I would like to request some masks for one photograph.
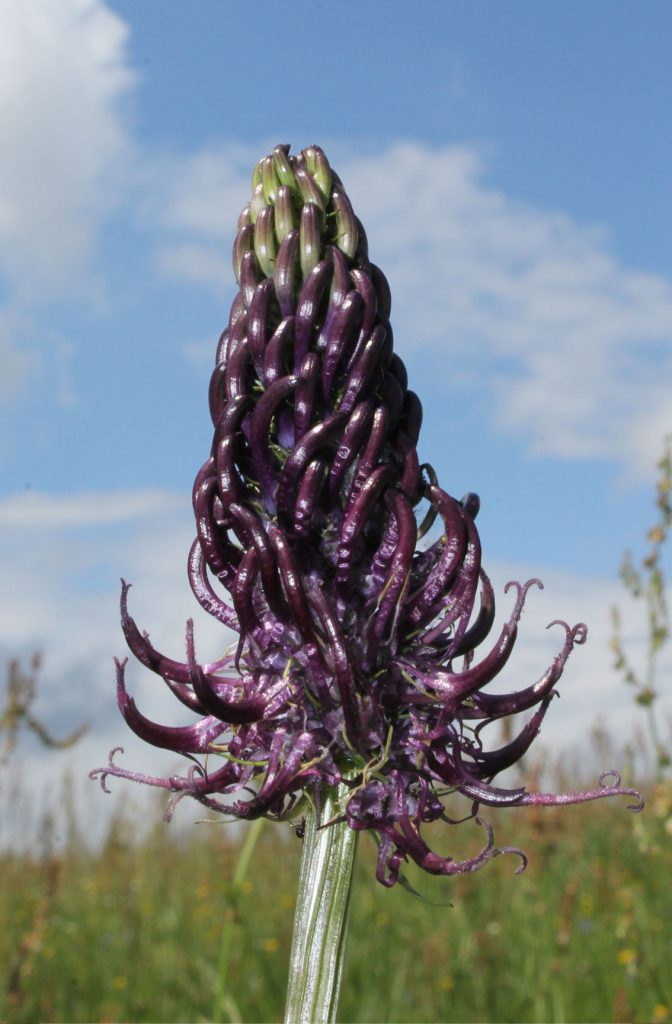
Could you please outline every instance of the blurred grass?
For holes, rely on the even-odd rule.
[[[672,785],[663,782],[649,791],[646,812],[633,817],[620,799],[565,809],[515,809],[488,812],[499,845],[521,845],[531,857],[526,873],[514,877],[517,859],[503,855],[477,874],[453,880],[427,878],[409,870],[409,879],[429,900],[453,903],[453,907],[421,901],[400,887],[389,891],[376,883],[374,844],[361,843],[339,1020],[351,1022],[533,1022],[672,1021],[672,854]],[[133,823],[116,816],[102,850],[88,851],[74,823],[65,850],[57,856],[0,855],[0,963],[6,965],[0,988],[0,1020],[15,1024],[34,1022],[211,1021],[224,923],[233,934],[223,1020],[267,1023],[282,1020],[300,842],[289,828],[268,825],[263,831],[245,882],[232,886],[240,847],[227,827],[195,826],[186,839],[161,821],[157,810],[157,826],[143,841],[133,841]],[[460,827],[436,826],[431,840],[456,857],[481,847],[483,831],[471,822]]]

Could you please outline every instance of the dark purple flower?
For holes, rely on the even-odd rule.
[[[488,824],[485,850],[464,862],[436,855],[421,838],[422,823],[448,818],[442,798],[457,791],[472,801],[472,818],[481,806],[575,803],[617,793],[641,797],[607,772],[596,790],[556,795],[496,787],[493,779],[521,758],[537,735],[570,651],[586,640],[586,626],[556,622],[565,635],[559,653],[537,683],[515,692],[494,695],[485,689],[509,659],[528,590],[539,580],[507,584],[515,600],[508,619],[486,654],[476,655],[494,625],[494,591],[481,565],[481,547],[475,523],[480,501],[472,493],[457,501],[440,488],[431,466],[419,464],[417,446],[423,411],[392,341],[389,288],[382,272],[369,261],[366,235],[338,178],[317,146],[290,157],[288,146],[279,146],[254,169],[252,199],[240,215],[232,256],[239,289],[219,343],[209,395],[214,434],[210,456],[197,474],[192,496],[198,533],[189,557],[189,580],[200,605],[239,635],[236,652],[205,666],[197,663],[192,624],[188,623],[185,663],[158,653],[127,611],[128,585],[122,584],[122,627],[130,649],[200,720],[180,728],[161,727],[143,716],[125,689],[124,664],[117,662],[118,707],[134,732],[155,745],[189,755],[193,763],[186,776],[146,777],[110,764],[91,774],[135,779],[172,791],[168,817],[177,799],[189,794],[207,807],[240,818],[297,818],[304,793],[319,802],[320,789],[346,781],[351,793],[341,812],[351,828],[372,830],[379,838],[378,879],[394,885],[403,861],[411,859],[431,873],[452,875],[474,870],[498,853]],[[483,726],[525,710],[532,715],[516,739],[494,751],[483,748]],[[437,523],[439,536],[423,549],[417,543]]]

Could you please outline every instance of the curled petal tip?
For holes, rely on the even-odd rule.
[[[499,852],[506,853],[510,853],[516,855],[521,859],[521,863],[515,868],[514,874],[518,875],[525,871],[528,864],[528,859],[525,852],[515,847],[503,847]]]
[[[529,590],[532,586],[536,586],[540,590],[544,590],[544,583],[538,578],[532,578],[523,583],[515,580],[511,580],[506,583],[503,592],[508,593],[511,588],[515,588],[518,593],[519,600],[524,600]]]
[[[634,804],[628,804],[627,807],[632,813],[640,813],[645,808],[645,801],[643,795],[636,788],[622,786],[622,778],[621,773],[614,769],[608,769],[601,773],[598,782],[605,795],[610,795],[613,791],[613,795],[627,795],[635,797],[637,802]]]
[[[103,791],[110,794],[110,791],[107,786],[107,777],[111,774],[116,774],[120,771],[114,763],[114,758],[117,753],[124,754],[124,748],[120,746],[115,746],[110,752],[108,756],[108,765],[103,768],[97,768],[90,771],[88,777],[93,781],[99,781]]]

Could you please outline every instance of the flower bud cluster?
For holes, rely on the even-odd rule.
[[[493,778],[521,758],[538,732],[570,651],[586,637],[585,626],[559,623],[565,637],[559,652],[539,681],[515,692],[492,694],[485,689],[509,659],[528,589],[539,582],[513,583],[514,607],[487,653],[476,659],[496,620],[493,588],[481,565],[476,494],[457,500],[441,489],[431,467],[420,464],[417,449],[423,411],[393,344],[390,291],[383,273],[369,260],[366,236],[339,178],[316,145],[292,157],[287,146],[278,146],[254,168],[251,199],[240,214],[232,262],[239,289],[219,343],[209,396],[214,433],[211,454],[196,476],[193,498],[197,535],[189,557],[189,582],[202,607],[239,635],[236,649],[216,663],[198,664],[190,622],[185,663],[158,653],[127,612],[127,584],[122,589],[122,626],[132,654],[163,678],[178,699],[200,716],[196,723],[173,729],[148,721],[125,690],[124,663],[117,663],[118,706],[132,730],[151,743],[189,755],[196,763],[186,775],[158,778],[136,775],[111,762],[97,773],[138,779],[172,791],[171,805],[185,794],[216,810],[241,818],[299,816],[304,798],[318,802],[323,788],[347,781],[350,793],[341,814],[353,829],[372,829],[379,838],[378,879],[390,886],[409,857],[430,872],[449,875],[476,869],[497,853],[490,829],[483,853],[461,862],[431,852],[420,833],[423,823],[447,817],[442,799],[457,790],[472,801],[472,817],[480,806],[565,802],[630,791],[616,784],[562,797],[492,786]],[[533,713],[519,735],[498,750],[484,749],[483,726],[527,710]]]

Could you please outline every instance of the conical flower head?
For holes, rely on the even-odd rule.
[[[214,664],[198,665],[191,623],[187,624],[187,662],[175,662],[157,652],[129,615],[122,586],[122,625],[132,653],[164,679],[178,698],[201,716],[196,724],[173,730],[147,721],[126,691],[123,664],[117,664],[118,704],[130,727],[149,742],[190,755],[221,754],[221,767],[198,763],[185,777],[146,778],[111,764],[101,772],[149,782],[235,816],[288,818],[299,814],[304,792],[318,802],[321,789],[347,780],[350,795],[341,812],[353,829],[373,829],[379,836],[378,878],[393,885],[403,860],[411,858],[433,873],[451,874],[473,870],[497,853],[490,830],[484,852],[462,863],[432,853],[420,835],[421,824],[444,817],[443,795],[457,790],[479,805],[575,802],[628,791],[617,778],[606,788],[560,796],[497,788],[491,780],[523,755],[538,732],[568,655],[586,636],[585,625],[558,624],[565,634],[560,651],[538,682],[515,692],[492,694],[485,689],[510,657],[527,592],[537,580],[513,584],[514,607],[488,652],[476,659],[496,620],[493,589],[481,565],[481,547],[475,523],[480,501],[470,493],[459,502],[442,490],[431,467],[420,464],[417,449],[423,410],[392,343],[390,291],[383,273],[369,260],[366,236],[340,180],[316,145],[295,156],[280,145],[254,168],[251,199],[240,215],[232,256],[238,291],[218,347],[209,393],[214,434],[211,452],[197,476],[192,494],[198,534],[189,557],[189,580],[200,605],[238,634],[237,650]],[[482,727],[523,710],[532,714],[515,740],[496,750],[483,749]],[[436,523],[435,540],[422,541]]]

